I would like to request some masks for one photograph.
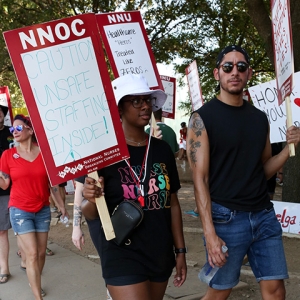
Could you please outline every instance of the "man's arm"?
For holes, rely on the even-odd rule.
[[[281,169],[289,157],[289,147],[288,145],[292,143],[293,143],[296,148],[300,141],[300,128],[298,127],[292,126],[287,129],[286,136],[287,145],[284,147],[280,153],[276,155],[271,157],[270,152],[270,150],[271,146],[269,141],[269,137],[268,137],[264,151],[262,156],[262,160],[264,165],[264,171],[267,178],[267,179],[271,178],[274,174]]]
[[[191,117],[189,124],[187,135],[187,154],[192,173],[194,185],[194,190],[196,203],[201,220],[206,241],[206,246],[208,253],[208,260],[211,265],[221,266],[225,264],[226,260],[225,256],[222,252],[221,247],[225,244],[216,234],[212,219],[211,208],[211,200],[209,190],[209,163],[210,159],[209,148],[209,142],[207,132],[203,121],[198,113],[194,113]]]

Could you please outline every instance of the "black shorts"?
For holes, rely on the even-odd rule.
[[[117,286],[122,286],[135,284],[143,282],[148,280],[152,282],[154,282],[161,283],[166,281],[170,278],[171,274],[172,273],[161,276],[156,276],[138,275],[129,275],[117,277],[108,278],[104,278],[106,285]]]

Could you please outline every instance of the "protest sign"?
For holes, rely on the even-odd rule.
[[[292,43],[291,24],[290,9],[289,0],[271,0],[272,25],[273,41],[273,46],[275,62],[275,66],[276,76],[278,91],[278,99],[280,105],[286,97],[289,96],[293,88],[293,75],[294,71],[293,48]]]
[[[176,78],[163,75],[160,75],[161,81],[163,85],[163,88],[168,97],[167,98],[165,103],[162,108],[162,116],[167,118],[174,119],[175,119],[175,113],[176,93]]]
[[[300,234],[300,204],[298,203],[284,202],[276,201],[272,201],[274,205],[274,209],[276,214],[276,216],[281,225],[283,233],[284,232],[296,234]]]
[[[276,77],[278,92],[278,100],[280,105],[285,99],[287,125],[289,128],[292,124],[293,120],[292,121],[291,102],[290,95],[293,88],[293,80],[294,68],[293,51],[291,27],[290,6],[289,0],[271,0],[272,26],[272,31],[275,66]],[[295,156],[295,144],[289,144],[289,156]]]
[[[0,105],[8,107],[8,112],[4,119],[4,125],[9,126],[13,125],[12,124],[13,115],[12,114],[12,110],[11,106],[9,88],[6,86],[2,86],[4,87],[0,87]]]
[[[203,104],[202,92],[201,89],[199,75],[196,61],[193,61],[185,70],[186,75],[189,89],[190,99],[191,97],[192,110],[194,111],[200,108]]]
[[[103,13],[96,15],[97,20],[101,35],[113,73],[116,78],[128,74],[140,74],[145,77],[151,89],[163,89],[155,60],[147,34],[139,11],[130,11],[124,12]]]
[[[73,180],[69,180],[68,182],[67,180],[67,185],[65,186],[65,190],[67,195],[71,195],[75,194],[75,187],[74,182]]]
[[[55,185],[75,178],[129,157],[105,60],[95,14],[85,14],[26,27],[5,32],[4,36],[24,97],[34,128],[51,184]]]
[[[270,128],[270,143],[281,142],[286,142],[286,131],[287,127],[286,122],[286,106],[282,102],[279,106],[278,97],[278,92],[276,83],[276,79],[268,82],[254,86],[250,87],[248,90],[250,94],[253,104],[259,109],[266,113],[269,122]],[[300,76],[300,72],[296,72],[294,77],[294,81],[299,84],[296,84],[290,96],[291,101],[292,115],[295,126],[300,126]]]

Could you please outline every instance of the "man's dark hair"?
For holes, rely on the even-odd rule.
[[[153,112],[155,119],[156,120],[157,120],[161,121],[162,117],[162,110],[160,107],[160,109],[154,112]]]

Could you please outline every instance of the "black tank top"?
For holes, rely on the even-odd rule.
[[[264,113],[245,101],[242,106],[238,107],[228,105],[215,98],[196,111],[202,118],[209,138],[210,154],[209,185],[212,202],[213,201],[220,204],[230,209],[245,211],[255,211],[272,207],[267,191],[267,182],[264,171],[261,157],[266,144],[266,140],[268,135],[268,123],[266,115]]]

